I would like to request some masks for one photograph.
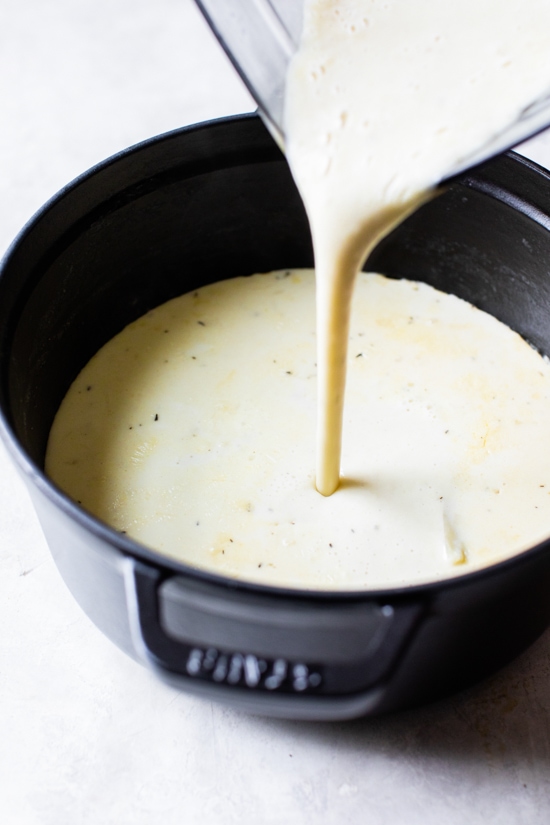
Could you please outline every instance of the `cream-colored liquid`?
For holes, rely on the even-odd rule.
[[[291,64],[286,91],[285,139],[287,156],[307,209],[314,243],[317,278],[318,385],[317,488],[328,496],[338,487],[349,309],[356,273],[376,242],[423,200],[431,196],[436,185],[462,160],[496,136],[527,106],[550,90],[550,3],[546,0],[461,0],[455,3],[431,0],[305,0],[302,42]]]
[[[503,559],[547,536],[550,524],[550,431],[547,424],[550,399],[550,366],[513,331],[468,304],[424,285],[362,273],[358,276],[352,314],[344,427],[343,482],[332,497],[319,496],[314,484],[316,376],[314,272],[296,270],[223,281],[167,303],[127,327],[92,359],[72,385],[53,424],[45,468],[55,482],[102,520],[161,553],[210,571],[248,580],[294,587],[353,589],[384,587],[447,578]]]
[[[290,164],[306,204],[314,241],[317,276],[317,354],[315,348],[313,273],[261,275],[215,285],[165,305],[129,327],[94,358],[75,382],[52,426],[46,469],[57,483],[96,515],[147,545],[190,564],[232,576],[274,584],[320,588],[375,588],[444,578],[504,558],[540,540],[550,529],[550,478],[547,474],[548,365],[511,331],[466,304],[422,286],[359,274],[348,350],[349,312],[358,269],[373,244],[427,197],[455,164],[500,131],[550,85],[550,4],[545,0],[463,0],[459,3],[358,0],[306,0],[303,38],[288,77],[285,133]],[[318,422],[316,492],[314,474],[316,393]]]

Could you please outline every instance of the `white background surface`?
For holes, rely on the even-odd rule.
[[[124,656],[94,628],[67,591],[54,566],[23,487],[0,446],[0,820],[7,825],[151,824],[300,823],[416,824],[546,823],[550,822],[550,631],[516,662],[484,684],[435,706],[382,719],[340,724],[287,723],[251,717],[187,696],[157,682],[146,670]],[[99,160],[145,138],[194,121],[254,108],[190,0],[2,0],[0,11],[0,244],[3,251],[29,216],[61,186]],[[550,167],[550,136],[544,135],[523,151]]]

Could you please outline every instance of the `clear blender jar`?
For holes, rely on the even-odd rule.
[[[301,34],[304,0],[195,0],[213,32],[248,88],[259,108],[259,112],[280,147],[284,148],[283,116],[285,83],[289,63],[298,46]],[[550,126],[550,94],[529,103],[514,122],[449,171],[449,179],[529,138]]]

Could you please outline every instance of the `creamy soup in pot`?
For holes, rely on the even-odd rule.
[[[285,115],[286,151],[312,226],[316,271],[287,271],[222,281],[172,301],[129,326],[90,361],[67,394],[51,431],[46,467],[52,478],[81,504],[120,531],[169,556],[228,576],[293,587],[360,589],[438,580],[492,563],[530,546],[550,532],[550,479],[546,474],[549,367],[544,360],[512,331],[470,305],[423,285],[357,273],[372,246],[398,222],[429,198],[454,166],[489,140],[550,87],[550,4],[541,0],[464,0],[460,3],[353,0],[306,0],[303,38],[288,75]]]
[[[271,584],[299,587],[350,589],[384,587],[445,578],[492,563],[544,538],[550,526],[550,428],[550,365],[509,328],[465,302],[422,284],[363,273],[358,276],[350,331],[342,480],[332,497],[320,496],[314,485],[316,368],[314,271],[295,270],[221,281],[166,303],[128,326],[93,358],[74,382],[55,419],[49,442],[46,469],[50,476],[84,507],[120,531],[173,558],[226,575]]]

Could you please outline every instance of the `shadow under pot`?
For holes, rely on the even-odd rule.
[[[302,591],[256,585],[205,573],[157,554],[95,520],[48,481],[42,468],[52,419],[73,380],[92,355],[122,328],[152,308],[176,296],[220,278],[290,267],[311,267],[313,262],[308,223],[284,158],[256,115],[202,124],[155,138],[109,159],[68,186],[38,213],[17,239],[3,262],[0,278],[0,429],[11,455],[26,482],[56,564],[73,595],[90,618],[119,647],[180,688],[257,713],[300,719],[342,719],[390,711],[429,701],[476,682],[513,658],[543,632],[550,622],[550,548],[548,541],[487,569],[437,583],[378,591],[350,592]],[[392,277],[420,280],[467,300],[510,326],[543,353],[550,353],[550,181],[546,171],[509,153],[454,181],[441,196],[422,207],[378,246],[365,267]]]

